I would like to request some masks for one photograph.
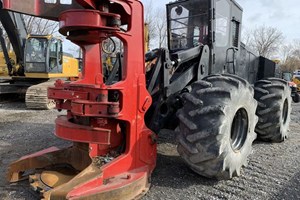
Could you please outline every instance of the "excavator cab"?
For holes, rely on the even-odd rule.
[[[16,61],[12,63],[9,55],[4,55],[7,66],[7,72],[1,74],[7,74],[15,77],[23,77],[34,80],[34,82],[39,79],[44,80],[42,81],[52,78],[57,78],[78,77],[79,69],[79,61],[70,55],[63,56],[62,41],[58,38],[56,38],[51,35],[29,35],[26,27],[24,19],[21,13],[28,14],[32,14],[36,12],[43,12],[40,16],[52,20],[57,20],[58,14],[71,6],[74,8],[78,8],[78,4],[72,5],[72,1],[67,0],[61,1],[51,1],[46,0],[42,1],[27,1],[23,4],[17,3],[13,1],[0,1],[0,21],[8,36],[9,40],[12,45],[15,55]],[[3,52],[7,52],[5,42],[3,37],[0,37],[1,45]],[[3,8],[14,8],[9,11]],[[37,10],[33,10],[38,7],[41,8]]]
[[[69,54],[68,55],[63,53],[63,46],[61,38],[54,37],[51,35],[29,35],[26,40],[25,44],[24,53],[24,64],[23,64],[26,77],[33,78],[46,78],[44,79],[53,78],[74,77],[78,77],[79,69],[79,61]]]
[[[38,36],[30,35],[27,40],[25,46],[25,73],[62,73],[62,42],[60,39],[54,38],[50,36]]]

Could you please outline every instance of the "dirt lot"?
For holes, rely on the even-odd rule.
[[[222,181],[210,180],[199,176],[194,173],[185,165],[176,152],[176,146],[174,136],[167,133],[162,133],[159,140],[158,157],[157,167],[153,175],[152,182],[152,186],[150,190],[143,200],[174,199],[284,199],[300,199],[300,131],[300,104],[296,105],[294,103],[290,131],[290,137],[285,143],[277,144],[271,144],[259,142],[255,142],[253,154],[249,157],[249,165],[243,171],[243,176],[227,181]],[[23,103],[19,102],[13,103],[0,103],[0,200],[6,200],[37,199],[34,195],[27,187],[26,182],[16,185],[9,185],[5,179],[5,172],[9,163],[14,160],[24,155],[52,146],[65,144],[65,142],[57,139],[53,136],[54,127],[53,122],[58,112],[53,110],[51,111],[31,111],[26,109]]]

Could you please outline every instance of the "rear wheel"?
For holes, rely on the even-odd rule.
[[[180,121],[179,132],[178,137],[179,143],[177,148],[180,155],[193,171],[205,177],[215,177],[219,179],[226,179],[240,175],[241,167],[247,163],[247,158],[251,151],[251,147],[253,142],[256,137],[254,130],[257,120],[255,113],[257,104],[253,97],[254,93],[253,89],[245,80],[233,75],[214,75],[206,78],[193,84],[191,93],[185,94],[184,98],[185,102],[184,106],[177,114]]]
[[[295,93],[293,97],[294,98],[292,98],[295,103],[299,103],[300,101],[300,95],[297,93]]]
[[[259,81],[255,84],[255,98],[258,102],[258,105],[256,113],[259,117],[259,121],[255,129],[260,139],[265,141],[276,142],[281,142],[285,140],[288,136],[288,130],[290,121],[291,105],[292,98],[291,97],[291,91],[289,87],[287,82],[281,79],[273,78],[268,79]]]

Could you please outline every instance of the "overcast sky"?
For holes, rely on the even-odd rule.
[[[244,13],[243,16],[243,27],[250,29],[257,27],[255,26],[265,25],[275,27],[282,31],[285,38],[289,41],[296,39],[300,39],[300,0],[236,0],[243,8]],[[156,7],[164,7],[166,3],[170,3],[170,0],[153,0],[151,1],[155,3]],[[150,0],[142,0],[146,5]]]

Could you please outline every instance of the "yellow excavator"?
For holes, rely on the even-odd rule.
[[[34,109],[50,109],[54,107],[55,103],[47,98],[47,88],[54,84],[55,80],[59,78],[69,78],[78,77],[79,71],[79,60],[74,58],[70,55],[63,53],[62,40],[51,35],[28,35],[23,16],[20,14],[0,9],[0,19],[2,26],[5,30],[12,46],[14,52],[8,52],[3,34],[3,30],[0,31],[0,39],[2,50],[0,54],[0,95],[5,94],[16,94],[25,95],[25,100],[27,108]]]
[[[295,74],[292,79],[292,80],[297,86],[297,91],[300,92],[300,75],[297,75]]]

